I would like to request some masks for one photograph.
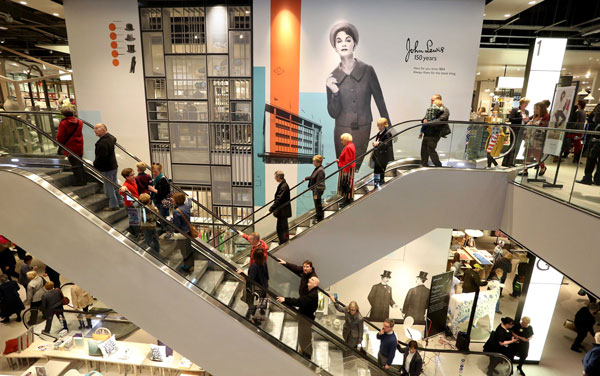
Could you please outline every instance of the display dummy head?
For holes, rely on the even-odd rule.
[[[420,271],[418,276],[416,277],[416,281],[417,285],[424,285],[428,278],[428,273],[423,271]]]
[[[381,280],[382,284],[386,285],[388,284],[390,279],[391,279],[391,271],[385,270],[384,271],[382,275],[381,273]]]

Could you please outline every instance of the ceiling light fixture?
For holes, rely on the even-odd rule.
[[[585,90],[582,88],[580,92],[577,93],[577,95],[588,95],[589,93]]]
[[[482,72],[477,72],[476,74],[478,77],[481,73]]]
[[[527,3],[531,5],[536,4],[536,1],[530,1]]]
[[[590,78],[590,72],[588,71],[585,76],[585,78]]]
[[[59,17],[59,14],[57,13],[53,13],[53,16],[58,17]]]
[[[584,100],[589,101],[591,101],[595,99],[591,94],[591,93],[587,95],[584,99]]]
[[[20,1],[20,4],[25,5],[27,5],[27,2],[25,1]]]
[[[504,14],[504,17],[509,17],[512,15],[508,14]]]
[[[8,30],[8,28],[3,26],[0,26],[0,30]]]

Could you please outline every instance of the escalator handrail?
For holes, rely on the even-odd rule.
[[[233,226],[224,221],[221,217],[218,216],[209,209],[200,203],[192,197],[188,196],[182,189],[178,187],[168,179],[166,179],[172,190],[185,194],[188,199],[190,200],[200,208],[211,215],[215,220],[219,221],[224,225],[233,230],[236,230]],[[26,111],[9,111],[4,114],[12,114],[10,113],[37,115],[35,114],[44,115],[61,115],[61,112],[43,111],[30,112]],[[115,143],[116,147],[137,162],[142,162],[142,160],[137,157],[129,152],[123,147],[119,144]],[[84,124],[89,128],[93,130],[94,126],[90,123],[85,120],[78,118]],[[151,166],[147,166],[147,169],[151,171]]]
[[[448,353],[456,354],[457,353],[464,354],[468,355],[468,354],[489,356],[493,356],[503,358],[507,363],[511,364],[510,359],[505,355],[500,353],[494,352],[475,351],[467,350],[468,351],[463,350],[439,349],[433,348],[419,347],[419,351],[427,352]],[[379,328],[369,320],[363,316],[363,321],[378,332],[382,329]],[[408,347],[408,343],[398,340],[397,349],[402,353],[402,346]],[[336,298],[336,302],[340,304],[343,308],[347,306]],[[326,291],[321,290],[322,293],[328,296],[331,296]]]
[[[274,202],[276,200],[272,199],[274,200],[269,201],[259,208],[255,209],[252,213],[244,218],[240,219],[237,223],[240,223],[254,215],[257,212],[265,208]],[[417,121],[421,121],[417,119],[418,120],[409,120],[398,123],[393,125],[389,127],[389,129],[408,123]],[[290,191],[298,187],[306,181],[302,180],[295,185],[290,188]],[[336,164],[336,161],[332,161],[323,168],[326,169],[335,164]],[[377,136],[376,135],[371,137],[368,141],[374,140],[373,139]],[[247,226],[244,230],[248,228],[250,226]]]
[[[211,250],[209,246],[192,237],[187,233],[183,233],[169,221],[160,215],[160,213],[152,211],[161,221],[166,223],[175,232],[182,235],[200,248],[199,252],[207,259],[229,273],[231,277],[238,280],[238,282],[246,284],[246,288],[251,284],[255,290],[263,292],[266,296],[270,297],[270,304],[276,306],[297,321],[309,321],[313,330],[345,351],[354,352],[358,358],[363,359],[384,372],[391,374],[384,369],[378,366],[377,362],[371,358],[365,356],[356,350],[348,346],[343,340],[315,321],[308,318],[301,314],[295,309],[279,303],[276,298],[278,295],[269,290],[264,290],[259,284],[254,281],[249,279],[246,275],[237,273],[237,269],[227,261],[223,259],[218,251]],[[76,154],[64,145],[55,140],[51,135],[25,120],[4,114],[0,112],[0,117],[4,116],[24,124],[38,132],[72,155],[100,180],[104,182],[107,182],[117,188],[121,187],[105,177],[90,164]],[[224,305],[232,312],[243,320],[247,320],[228,306]],[[131,199],[137,203],[142,207],[146,207],[135,198],[131,195]],[[192,283],[194,286],[203,291],[197,284]],[[218,301],[212,294],[205,293]],[[280,339],[273,337],[277,341],[281,343]]]
[[[350,166],[376,150],[385,144],[390,143],[399,136],[410,130],[423,126],[438,126],[441,124],[437,123],[421,123],[405,128],[377,146],[377,147],[369,149],[365,152],[357,157],[353,160],[327,176],[323,180],[323,182],[338,174],[347,167]],[[274,212],[289,204],[312,189],[308,188],[306,189],[289,200],[281,204],[277,207],[273,209]],[[482,125],[489,126],[490,124],[482,122],[460,121],[449,121],[446,123],[474,125]],[[272,214],[269,212],[253,222],[253,223],[240,230],[242,232],[252,227]],[[235,234],[220,242],[218,245],[219,246],[238,236],[237,230],[234,230]]]

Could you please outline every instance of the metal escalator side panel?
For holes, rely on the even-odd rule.
[[[0,223],[6,236],[19,241],[20,245],[44,261],[50,260],[56,268],[137,324],[193,361],[215,374],[237,374],[254,375],[277,374],[282,368],[292,375],[314,375],[311,363],[304,362],[283,343],[273,341],[266,333],[259,331],[229,308],[218,302],[215,298],[192,285],[188,281],[153,257],[137,248],[133,243],[41,178],[27,177],[14,171],[0,170],[3,183],[0,189],[0,195],[6,198],[4,208],[6,215],[0,216]],[[247,366],[266,354],[271,359],[258,369]],[[233,353],[237,361],[230,361]]]

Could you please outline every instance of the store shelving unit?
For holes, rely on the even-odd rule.
[[[229,223],[234,223],[252,213],[253,199],[252,54],[252,2],[237,1],[237,5],[197,2],[188,6],[173,6],[171,2],[141,1],[140,14],[151,160],[163,164],[168,177],[203,205]],[[207,213],[195,205],[192,218],[209,237],[228,230],[212,221]]]

